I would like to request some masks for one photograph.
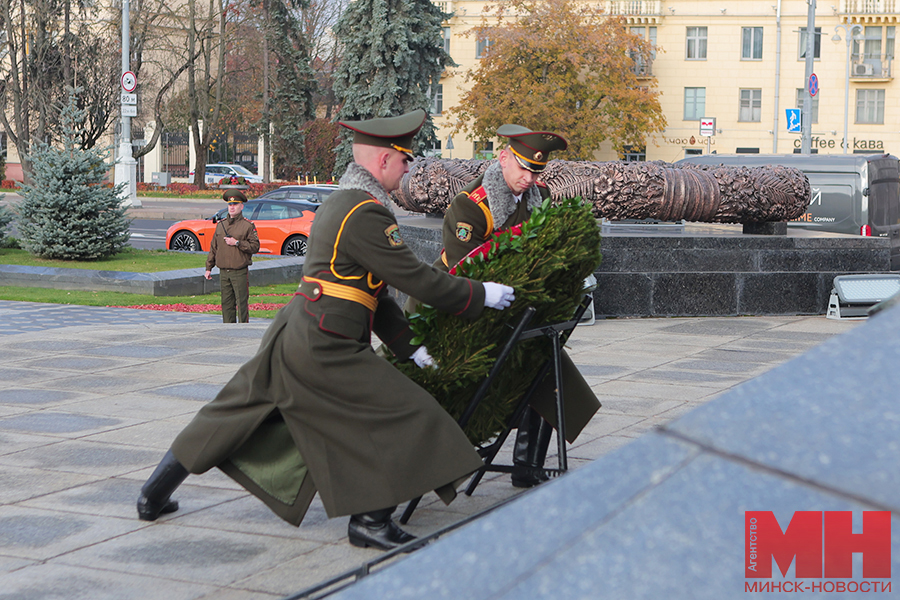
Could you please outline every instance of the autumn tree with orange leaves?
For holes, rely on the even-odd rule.
[[[452,119],[458,119],[454,133],[467,130],[472,139],[494,139],[499,125],[514,123],[536,130],[549,130],[563,135],[569,142],[568,150],[559,157],[569,160],[589,160],[607,139],[619,153],[628,145],[643,147],[648,134],[662,131],[666,124],[659,102],[654,78],[637,78],[634,64],[649,64],[653,48],[648,42],[629,32],[623,19],[604,15],[601,9],[573,0],[501,0],[470,34],[491,42],[477,69],[466,74],[466,82],[472,86],[461,98],[460,104],[446,111]]]

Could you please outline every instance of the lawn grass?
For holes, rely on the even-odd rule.
[[[156,272],[205,267],[207,253],[192,253],[161,250],[141,250],[127,247],[114,256],[92,261],[56,260],[39,258],[21,249],[0,248],[0,264],[47,267],[129,272]],[[262,255],[254,255],[254,260],[268,260],[274,257]]]
[[[127,247],[114,256],[92,261],[58,260],[45,259],[37,257],[24,250],[4,248],[0,250],[0,264],[47,267],[132,272],[157,272],[193,268],[201,268],[205,266],[206,254],[175,252],[164,250],[141,250]]]
[[[119,292],[102,292],[11,286],[0,286],[0,300],[95,306],[113,306],[126,307],[141,306],[166,307],[179,312],[221,313],[219,292],[204,295],[163,297]],[[73,261],[40,259],[21,249],[0,249],[0,264],[133,272],[156,272],[205,267],[206,254],[177,252],[162,250],[139,250],[128,247],[115,256],[95,261]],[[251,309],[250,316],[257,318],[272,318],[281,306],[270,306],[287,304],[297,287],[297,282],[265,286],[250,286],[250,305],[270,305],[263,308]],[[284,296],[270,296],[266,294],[287,294]],[[199,310],[198,305],[209,305]],[[255,261],[265,257],[254,256]]]
[[[219,292],[204,295],[164,297],[118,292],[101,292],[10,286],[0,286],[0,300],[111,307],[168,306],[179,312],[197,312],[209,314],[221,314],[220,304],[221,297]],[[251,286],[249,305],[285,305],[297,289],[297,283],[289,283],[264,286]],[[256,318],[273,318],[281,306],[271,306],[264,309],[250,310],[250,316]],[[190,308],[201,305],[211,305],[198,310]]]

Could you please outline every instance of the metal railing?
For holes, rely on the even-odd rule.
[[[892,57],[883,55],[881,57],[869,58],[861,61],[858,56],[853,58],[850,68],[850,75],[851,79],[888,79],[892,78]]]
[[[634,72],[639,78],[652,77],[653,75],[653,71],[652,67],[653,65],[652,60],[648,61],[640,59],[635,59],[635,63],[632,68]]]

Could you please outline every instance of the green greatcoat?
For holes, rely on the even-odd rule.
[[[293,300],[278,313],[264,336],[258,353],[236,373],[214,400],[202,408],[171,446],[175,456],[191,473],[201,473],[217,465],[292,524],[299,525],[315,493],[319,493],[329,517],[367,512],[396,505],[435,489],[446,503],[456,495],[452,484],[484,465],[454,420],[436,400],[373,351],[370,341],[373,332],[400,357],[407,358],[415,348],[408,343],[412,336],[400,307],[385,292],[385,284],[422,298],[440,309],[474,319],[484,308],[484,287],[478,282],[451,276],[419,261],[401,239],[394,216],[376,197],[387,203],[387,194],[369,173],[353,163],[342,181],[342,188],[355,184],[363,189],[342,189],[333,193],[317,214],[310,236],[304,280]],[[353,287],[357,293],[379,298],[374,311],[353,300],[323,294],[323,285],[307,278]]]
[[[527,220],[530,216],[532,208],[550,196],[549,188],[539,183],[527,190],[519,202],[511,202],[512,194],[500,178],[499,164],[495,163],[489,170],[468,185],[452,200],[444,217],[442,227],[442,241],[444,249],[434,266],[445,271],[459,262],[499,230],[504,230]],[[600,407],[600,402],[567,353],[562,351],[562,369],[567,442],[573,442]],[[550,423],[556,427],[555,383],[551,373],[534,393],[530,404]],[[492,190],[499,199],[494,202],[506,202],[506,208],[502,211],[491,208]],[[485,184],[486,177],[490,180],[492,173],[494,177],[494,185]],[[406,306],[409,312],[415,311],[415,305],[411,303]],[[421,299],[426,305],[430,302]]]

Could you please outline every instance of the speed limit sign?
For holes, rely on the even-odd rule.
[[[121,85],[124,91],[129,92],[133,92],[136,88],[136,76],[132,71],[127,71],[122,74],[121,81]]]

